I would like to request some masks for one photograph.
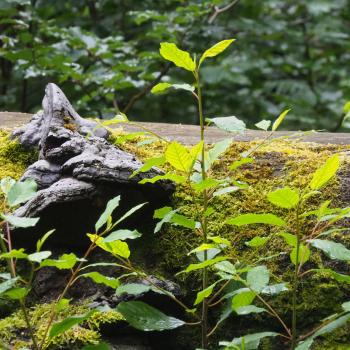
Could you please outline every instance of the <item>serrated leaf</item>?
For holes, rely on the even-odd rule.
[[[329,240],[328,240],[312,239],[314,240],[310,240],[311,245],[316,248],[322,250],[326,255],[332,259],[336,259],[346,261],[350,261],[350,250],[346,248],[343,244],[334,242]]]
[[[275,121],[272,126],[272,131],[276,131],[277,129],[280,125],[290,110],[291,109],[286,109],[288,110],[284,110]]]
[[[176,169],[186,173],[190,170],[192,163],[192,158],[188,149],[184,146],[175,141],[173,141],[173,142],[169,144],[165,153],[165,157],[167,162],[169,163]]]
[[[24,253],[24,248],[19,248],[21,249],[12,249],[11,251],[4,253],[3,252],[0,256],[1,258],[10,259],[14,259],[12,258],[19,259],[26,259],[28,258],[28,254]]]
[[[205,51],[201,57],[199,63],[199,67],[204,60],[205,59],[210,57],[214,57],[218,55],[222,52],[229,46],[232,45],[230,44],[236,40],[234,39],[226,39],[228,40],[224,40],[217,43]]]
[[[215,268],[220,271],[224,272],[228,274],[233,275],[237,273],[237,271],[235,267],[231,262],[227,261],[222,261],[215,264]]]
[[[279,226],[286,226],[286,222],[282,219],[273,214],[268,213],[266,214],[243,214],[234,218],[228,220],[227,223],[233,225],[240,226],[252,224],[265,224]]]
[[[269,193],[267,196],[268,200],[273,204],[279,207],[289,209],[294,208],[299,202],[299,194],[294,190],[288,187],[283,187],[285,188],[278,189],[274,191]]]
[[[338,153],[327,159],[327,160],[323,166],[316,170],[310,183],[310,188],[313,190],[317,190],[324,186],[336,173],[340,165],[340,161]]]
[[[160,311],[140,301],[131,301],[127,302],[122,302],[117,306],[117,311],[121,313],[127,322],[133,327],[140,330],[145,331],[161,331],[165,330],[174,329],[183,326],[185,322],[176,318],[166,315]]]
[[[12,288],[17,283],[18,279],[18,277],[14,277],[16,278],[11,278],[4,281],[5,282],[0,283],[0,295]]]
[[[232,139],[226,139],[219,141],[213,145],[213,147],[208,151],[207,156],[205,160],[205,169],[209,169],[212,164],[219,159],[219,157],[225,153],[231,145],[233,141]]]
[[[168,173],[164,175],[159,175],[155,176],[152,178],[148,179],[146,178],[140,181],[139,180],[139,184],[152,183],[159,181],[169,180],[179,184],[186,182],[186,178],[183,176],[173,173]]]
[[[226,195],[230,193],[235,192],[241,189],[240,187],[236,186],[229,186],[227,187],[221,188],[217,190],[213,193],[213,197],[221,196],[222,195]]]
[[[106,224],[108,220],[111,216],[114,210],[119,206],[120,200],[120,196],[118,196],[108,201],[105,211],[103,212],[98,220],[95,225],[96,232],[98,232],[99,229]]]
[[[221,117],[208,119],[211,123],[215,124],[215,126],[222,130],[235,133],[241,133],[245,131],[246,130],[246,126],[244,122],[234,116],[231,116],[227,117]]]
[[[148,159],[144,164],[142,167],[137,170],[134,171],[130,177],[131,178],[135,176],[139,173],[141,172],[145,172],[149,171],[152,167],[156,166],[160,166],[164,164],[166,160],[164,155],[160,157],[157,157]]]
[[[2,218],[8,222],[11,225],[15,227],[25,228],[32,227],[36,225],[40,218],[36,218],[18,217],[10,214],[6,215],[2,214]]]
[[[94,271],[93,272],[89,272],[81,275],[79,277],[89,278],[92,279],[95,283],[99,284],[103,284],[110,287],[114,289],[118,287],[120,284],[119,280],[115,278],[107,276],[105,276],[98,272]]]
[[[159,51],[161,56],[165,59],[172,62],[177,66],[185,69],[192,72],[196,70],[196,66],[195,62],[191,58],[189,53],[178,48],[175,44],[171,43],[164,42],[160,44],[160,49]]]

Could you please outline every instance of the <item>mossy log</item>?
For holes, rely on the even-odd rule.
[[[237,172],[229,170],[229,165],[240,158],[241,153],[258,146],[267,134],[249,132],[237,137],[232,146],[214,166],[212,171],[217,178],[231,177],[249,184],[247,189],[215,198],[211,204],[214,210],[210,217],[209,224],[209,231],[225,237],[232,241],[231,257],[248,264],[266,258],[264,262],[278,279],[288,280],[292,270],[289,259],[289,249],[277,235],[278,231],[264,226],[234,227],[226,225],[226,219],[241,213],[251,213],[272,212],[284,217],[292,229],[294,217],[287,210],[274,208],[266,199],[267,193],[282,186],[304,188],[309,182],[314,171],[332,154],[337,153],[341,154],[342,166],[335,179],[323,190],[321,195],[312,199],[309,203],[309,209],[316,208],[323,200],[331,200],[332,207],[345,207],[350,205],[350,171],[348,155],[350,151],[350,138],[348,134],[315,133],[304,136],[298,133],[298,138],[284,138],[285,133],[275,135],[280,138],[258,148],[254,154],[255,162],[244,166]],[[134,248],[134,258],[150,273],[167,278],[174,279],[174,275],[192,261],[187,254],[200,240],[190,230],[164,225],[161,233],[156,236],[146,234]],[[299,290],[298,311],[299,328],[304,331],[309,329],[321,319],[339,311],[342,302],[349,300],[350,288],[348,284],[336,281],[324,274],[308,274],[304,279]],[[0,137],[2,142],[0,149],[0,177],[10,175],[19,178],[28,164],[33,161],[33,154],[29,154],[14,141],[9,140],[6,132],[1,132]],[[232,316],[218,334],[216,339],[227,340],[244,333],[268,330],[280,331],[279,327],[270,316],[238,317]],[[197,140],[198,127],[151,124],[143,124],[164,136],[192,144]],[[312,349],[348,349],[350,345],[349,335],[350,325],[346,325],[334,332],[318,339]],[[165,145],[162,141],[140,147],[137,146],[137,139],[119,144],[121,148],[136,155],[142,161],[161,154]],[[198,203],[193,200],[187,186],[179,186],[173,197],[173,205],[180,208],[180,213],[193,217]],[[321,253],[314,252],[310,261],[306,264],[305,269],[331,267],[340,273],[349,274],[349,265],[331,260]],[[290,292],[286,292],[277,297],[271,299],[271,303],[285,320],[290,320],[291,306]],[[199,287],[199,281],[193,275],[187,276],[182,275],[176,281],[182,286],[189,301]],[[178,339],[172,341],[175,347],[167,344],[168,349],[190,349],[195,337],[184,332],[178,333]],[[271,238],[265,246],[255,249],[249,247],[244,243],[258,235]],[[350,247],[349,230],[332,234],[332,238]],[[215,142],[228,136],[209,127],[208,138],[210,142]],[[126,132],[117,127],[109,141],[115,143]],[[274,346],[267,342],[262,345],[266,349],[282,349],[283,345]],[[310,228],[306,221],[302,229],[306,231]],[[10,154],[15,151],[20,153],[19,158]],[[347,228],[350,223],[344,222],[342,227]],[[6,122],[5,126],[9,127],[11,123]]]

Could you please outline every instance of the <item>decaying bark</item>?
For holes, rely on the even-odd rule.
[[[46,210],[58,204],[74,202],[85,200],[87,204],[97,200],[101,202],[101,198],[108,199],[121,188],[123,193],[128,192],[127,188],[145,193],[147,201],[155,201],[168,196],[173,190],[173,184],[169,182],[160,182],[150,185],[138,185],[140,180],[162,174],[159,169],[153,168],[146,172],[139,173],[135,177],[130,177],[133,172],[137,170],[143,165],[135,156],[116,147],[106,140],[109,135],[108,131],[94,121],[82,119],[73,108],[62,91],[55,84],[51,83],[46,88],[42,111],[33,116],[30,122],[13,133],[13,137],[17,137],[22,145],[30,147],[39,147],[39,160],[30,166],[21,179],[32,178],[37,182],[39,190],[35,196],[16,211],[16,215],[34,217],[40,217]]]

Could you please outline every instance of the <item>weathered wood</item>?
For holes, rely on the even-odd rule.
[[[94,121],[81,118],[73,108],[61,90],[55,84],[49,83],[45,91],[45,96],[43,100],[43,109],[31,118],[30,122],[13,131],[12,135],[25,147],[38,147],[40,152],[38,161],[31,165],[22,176],[22,180],[29,178],[34,179],[38,185],[39,190],[34,197],[27,202],[14,213],[19,216],[40,217],[57,204],[79,203],[84,206],[91,206],[94,201],[105,202],[113,196],[122,192],[132,193],[138,191],[147,197],[145,201],[153,203],[154,200],[164,198],[171,194],[175,187],[170,181],[161,181],[143,186],[139,185],[140,180],[163,174],[161,170],[152,168],[145,172],[141,172],[131,177],[134,172],[141,168],[143,164],[132,154],[124,151],[106,141],[109,132]],[[132,199],[126,196],[125,206],[130,207],[135,204]]]
[[[176,139],[185,144],[196,144],[199,140],[199,127],[194,125],[180,124],[154,123],[140,122],[141,125],[148,128],[161,136],[169,139],[170,140]],[[297,138],[303,142],[313,142],[321,144],[336,144],[343,145],[350,144],[350,134],[346,133],[338,133],[316,132],[302,136],[301,134],[293,131],[283,131],[281,132],[276,132],[274,137],[278,137],[287,136]],[[20,126],[28,122],[32,115],[23,113],[13,112],[0,112],[0,128],[12,128]],[[262,131],[249,130],[240,135],[235,135],[234,139],[238,141],[249,141],[266,138],[267,133]],[[209,143],[213,143],[228,137],[233,136],[228,133],[217,129],[213,127],[208,127],[206,133],[206,137]],[[128,131],[135,131],[140,130],[135,126],[123,125],[123,128]],[[121,123],[116,126],[110,126],[117,128],[121,127]]]

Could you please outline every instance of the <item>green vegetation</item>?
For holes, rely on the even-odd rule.
[[[0,110],[35,111],[40,107],[42,92],[47,82],[53,81],[59,84],[82,115],[112,117],[118,109],[139,120],[199,123],[193,111],[191,100],[184,93],[163,95],[161,99],[154,98],[149,92],[158,82],[183,81],[184,75],[170,64],[166,64],[156,52],[159,42],[172,42],[195,53],[203,52],[211,43],[219,41],[224,37],[237,38],[235,54],[214,60],[210,66],[203,67],[203,84],[213,87],[206,94],[205,104],[208,117],[222,117],[233,112],[251,127],[262,118],[271,119],[287,106],[294,107],[283,127],[291,129],[337,129],[341,123],[343,105],[350,98],[349,77],[347,66],[349,45],[349,0],[314,0],[310,1],[268,0],[261,1],[251,0],[175,0],[153,1],[99,0],[95,1],[79,0],[58,1],[50,0],[0,0]]]

